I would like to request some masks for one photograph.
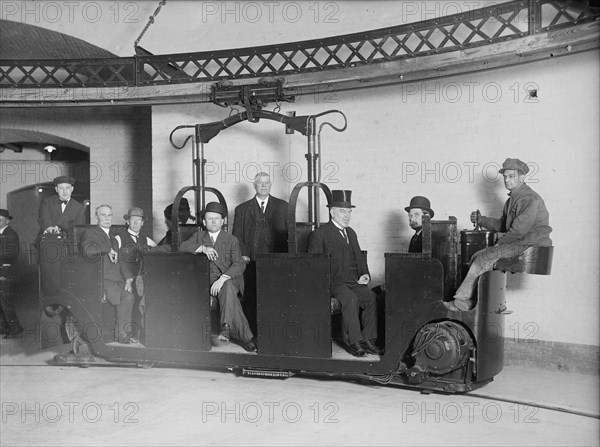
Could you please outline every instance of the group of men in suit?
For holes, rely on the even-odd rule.
[[[247,352],[257,352],[255,332],[256,300],[256,257],[262,253],[287,252],[287,226],[286,222],[287,202],[270,195],[272,184],[269,174],[262,172],[256,175],[253,182],[255,193],[254,197],[238,206],[235,210],[232,234],[221,230],[227,216],[224,207],[218,202],[211,202],[207,204],[203,213],[202,220],[205,230],[198,229],[194,234],[180,245],[179,251],[197,254],[204,254],[210,261],[209,277],[211,294],[218,299],[220,311],[220,327],[219,340],[227,342],[231,339],[237,340]],[[239,301],[243,295],[244,305]],[[159,246],[158,251],[166,250]]]
[[[97,207],[95,213],[97,225],[84,231],[81,240],[81,251],[84,258],[89,259],[100,257],[104,258],[103,278],[104,290],[103,298],[116,308],[115,342],[124,343],[137,343],[143,321],[143,310],[145,301],[143,277],[144,271],[143,260],[144,254],[149,253],[152,247],[157,247],[153,240],[145,236],[140,235],[140,231],[146,219],[143,210],[137,207],[132,208],[123,217],[126,222],[126,230],[113,233],[111,230],[113,214],[111,205],[104,204]],[[133,315],[136,302],[139,310],[135,319]]]
[[[224,341],[236,338],[248,352],[256,351],[255,327],[251,327],[256,315],[256,258],[263,253],[287,252],[287,202],[270,195],[272,181],[268,174],[261,172],[254,179],[255,196],[236,207],[232,234],[221,231],[227,213],[220,203],[212,202],[206,205],[202,218],[205,230],[200,229],[180,245],[180,251],[206,255],[210,262],[211,294],[218,298],[221,313],[219,338]],[[366,260],[358,242],[356,232],[349,226],[352,213],[351,190],[334,190],[330,205],[330,221],[311,233],[308,249],[309,253],[326,253],[331,260],[330,293],[341,302],[343,322],[343,338],[350,353],[357,357],[384,352],[377,344],[377,305],[375,293],[367,287],[371,280]],[[168,251],[168,244],[157,247],[151,239],[139,237],[139,231],[146,218],[141,208],[132,208],[124,217],[128,227],[126,233],[116,237],[111,234],[112,208],[103,204],[96,209],[98,226],[84,232],[81,245],[85,256],[106,256],[105,271],[105,298],[117,308],[116,340],[123,343],[131,342],[136,331],[132,326],[132,311],[135,291],[143,307],[143,254],[153,250]],[[493,264],[488,258],[495,260],[513,254],[515,246],[522,251],[527,245],[550,245],[548,215],[543,200],[524,183],[527,165],[517,159],[507,159],[500,172],[504,176],[506,188],[517,198],[507,200],[502,219],[485,218],[478,211],[471,214],[471,221],[507,233],[489,256],[486,252],[474,257],[472,268],[452,302],[443,303],[452,311],[467,311],[473,308],[473,285],[479,275]],[[71,177],[61,176],[54,180],[57,195],[44,200],[40,207],[40,233],[55,233],[68,230],[69,224],[85,224],[84,206],[71,198],[74,182]],[[414,196],[406,208],[410,227],[415,231],[408,248],[409,254],[422,252],[422,221],[424,215],[435,216],[429,200],[422,196]],[[6,222],[11,219],[6,210],[0,210],[0,232],[9,232]],[[245,312],[239,299],[243,294],[245,298]]]

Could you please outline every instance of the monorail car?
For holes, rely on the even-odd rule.
[[[447,392],[467,392],[492,380],[503,369],[503,347],[506,271],[549,273],[551,251],[541,254],[532,249],[518,259],[506,261],[502,269],[485,272],[478,281],[476,308],[467,312],[453,312],[446,309],[442,301],[451,299],[463,275],[456,218],[434,222],[424,217],[422,254],[385,253],[385,288],[380,295],[380,339],[385,349],[383,354],[354,358],[336,343],[339,303],[329,295],[329,260],[327,256],[306,253],[309,234],[320,222],[318,210],[322,194],[330,204],[332,192],[319,180],[320,144],[315,119],[329,112],[312,116],[294,117],[253,109],[218,123],[182,127],[194,127],[196,184],[181,190],[173,202],[173,244],[171,253],[151,253],[145,257],[145,309],[141,344],[120,344],[113,342],[114,310],[103,299],[103,259],[82,256],[77,246],[82,227],[73,228],[68,237],[46,235],[41,242],[40,299],[42,308],[65,308],[68,334],[72,340],[72,351],[55,357],[60,364],[164,365],[194,367],[222,367],[257,376],[284,377],[299,373],[363,379],[371,382]],[[206,192],[214,193],[227,210],[225,199],[219,191],[204,185],[204,145],[221,130],[250,117],[256,122],[260,118],[275,119],[308,137],[308,181],[295,186],[289,199],[288,226],[289,253],[264,254],[257,257],[257,353],[250,353],[232,343],[220,344],[213,326],[215,306],[211,306],[208,260],[205,256],[177,253],[178,245],[195,226],[178,226],[177,212],[181,198],[190,190],[195,191],[196,211],[204,209]],[[296,204],[302,188],[308,188],[308,222],[296,222]],[[468,260],[477,238],[463,234],[463,259]],[[482,249],[490,243],[489,234],[484,234]]]

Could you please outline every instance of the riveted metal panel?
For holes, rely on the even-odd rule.
[[[266,254],[257,258],[257,317],[259,353],[269,355],[331,358],[331,330],[329,276],[329,258],[325,255],[301,254],[294,255],[286,254]]]
[[[149,347],[182,350],[210,350],[210,306],[208,262],[206,256],[195,256],[188,254],[167,253],[147,255],[144,260],[146,273],[144,278],[145,286],[145,344]]]

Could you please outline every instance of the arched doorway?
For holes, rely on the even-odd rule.
[[[0,165],[2,192],[0,196],[0,208],[8,208],[14,218],[11,225],[19,235],[21,246],[21,264],[35,264],[37,261],[34,248],[31,244],[39,231],[38,216],[39,205],[44,198],[55,193],[52,180],[59,175],[70,175],[76,179],[73,198],[86,205],[86,221],[89,222],[89,207],[90,189],[89,172],[90,160],[88,147],[56,135],[31,130],[2,128],[0,132]]]

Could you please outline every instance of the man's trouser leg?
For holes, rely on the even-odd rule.
[[[455,300],[464,301],[472,300],[475,286],[479,277],[485,272],[491,270],[496,262],[500,259],[509,258],[517,256],[525,250],[528,246],[524,245],[510,244],[505,244],[486,248],[475,253],[472,258],[471,265],[467,274],[461,285],[454,295]]]
[[[118,282],[107,283],[105,279],[105,288],[107,300],[116,307],[116,325],[115,332],[117,341],[124,341],[133,333],[135,328],[132,327],[132,314],[134,299],[133,294],[124,290]]]
[[[0,289],[0,306],[5,322],[3,325],[2,332],[8,334],[16,333],[22,331],[22,329],[15,310],[14,305],[12,301],[12,297],[9,292],[11,286],[8,284],[3,284]]]
[[[376,295],[365,285],[358,284],[350,288],[357,295],[359,302],[359,306],[362,310],[361,318],[362,326],[362,340],[375,340],[377,337],[377,306]]]
[[[341,305],[343,335],[343,339],[346,344],[353,344],[361,341],[363,338],[361,330],[359,316],[360,304],[358,296],[346,285],[340,285],[332,288],[332,296],[339,300]]]
[[[225,323],[230,326],[232,337],[247,343],[253,338],[253,334],[249,326],[248,321],[245,316],[238,295],[238,288],[229,280],[224,283],[218,295],[218,299],[220,308],[220,320],[221,328]]]

